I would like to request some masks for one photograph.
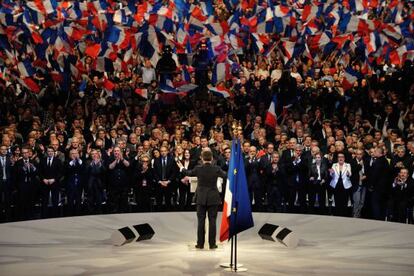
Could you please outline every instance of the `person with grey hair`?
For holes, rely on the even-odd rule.
[[[130,162],[127,157],[125,157],[120,147],[116,146],[113,150],[113,156],[110,157],[109,162],[109,182],[108,188],[109,196],[112,206],[112,212],[125,212],[127,209],[128,200],[127,195],[127,189],[129,181],[128,178],[128,169],[130,165]]]
[[[357,149],[352,163],[351,163],[353,174],[351,179],[353,186],[353,192],[352,196],[353,202],[353,211],[352,213],[353,217],[357,218],[361,217],[362,210],[365,204],[367,184],[367,172],[369,169],[369,163],[368,159],[364,155],[365,151],[361,149]]]
[[[297,197],[299,203],[301,212],[306,212],[306,192],[308,176],[308,167],[305,160],[302,159],[303,145],[294,145],[294,156],[292,161],[285,163],[286,170],[287,176],[287,192],[289,208],[288,208],[290,212],[293,212],[295,204]]]

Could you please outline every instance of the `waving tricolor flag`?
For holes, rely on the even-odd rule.
[[[209,85],[207,86],[209,90],[209,91],[218,96],[226,98],[231,97],[233,97],[232,93],[227,89],[223,83],[221,83],[216,86]]]
[[[227,183],[225,193],[225,200],[223,206],[222,218],[220,230],[220,241],[228,240],[233,236],[254,226],[253,217],[252,217],[250,197],[249,196],[247,186],[247,181],[244,168],[244,160],[240,144],[240,141],[233,140],[232,145],[230,162],[229,166]]]
[[[354,70],[350,67],[348,67],[345,69],[345,73],[343,79],[342,85],[344,90],[346,90],[351,89],[354,85],[355,82],[358,81],[359,73]]]
[[[274,95],[271,102],[270,106],[266,114],[265,123],[267,125],[272,128],[275,128],[277,124],[277,120],[276,111],[277,100],[276,95]]]
[[[148,99],[148,90],[144,88],[136,88],[135,91],[136,94],[146,99]]]

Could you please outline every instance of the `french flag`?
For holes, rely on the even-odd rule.
[[[270,106],[266,114],[265,123],[265,124],[274,129],[276,127],[277,123],[276,109],[277,101],[276,95],[274,96],[273,97]]]
[[[19,77],[18,81],[25,87],[31,91],[35,93],[39,93],[41,89],[40,88],[40,87],[32,78],[28,77],[25,78],[21,80]]]
[[[147,89],[137,88],[136,87],[135,92],[136,94],[146,99],[148,99],[148,91]]]
[[[115,88],[115,84],[108,79],[106,77],[103,82],[103,87],[106,89],[104,90],[111,91]]]
[[[26,61],[20,62],[18,63],[18,67],[21,77],[29,77],[35,74],[35,72],[29,60],[24,60]]]
[[[29,7],[41,13],[43,13],[50,14],[55,12],[57,7],[57,3],[56,0],[37,0],[30,2],[30,0],[27,4]]]
[[[354,70],[350,67],[348,67],[345,69],[345,73],[343,79],[342,85],[344,90],[348,90],[352,88],[353,87],[355,82],[359,80],[358,79],[359,73]]]
[[[412,54],[414,51],[414,43],[409,43],[400,47],[395,50],[391,51],[389,56],[391,63],[397,65],[401,64],[407,59],[407,55]]]
[[[107,40],[108,41],[116,45],[120,46],[121,49],[123,49],[127,47],[129,43],[130,34],[129,36],[122,27],[113,26],[110,30]]]
[[[224,86],[224,83],[222,83],[214,87],[208,84],[208,87],[209,91],[218,96],[225,98],[232,97],[232,95],[230,91]]]
[[[98,43],[91,45],[86,48],[85,53],[87,55],[93,58],[94,58],[98,57],[99,53],[101,50],[101,45]]]

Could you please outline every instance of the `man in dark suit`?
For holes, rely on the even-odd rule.
[[[34,195],[36,190],[37,180],[37,169],[30,159],[31,149],[28,147],[24,147],[21,152],[22,152],[22,159],[16,162],[15,166],[14,175],[15,183],[17,187],[18,193],[18,202],[19,214],[20,218],[25,219],[30,219],[33,213],[34,201]]]
[[[213,157],[212,151],[204,150],[201,155],[203,163],[203,165],[198,165],[192,170],[186,170],[182,164],[178,163],[179,169],[189,176],[196,176],[198,180],[198,184],[196,192],[197,216],[198,220],[197,241],[196,248],[201,249],[204,247],[205,237],[205,226],[206,212],[208,213],[209,227],[209,245],[211,250],[217,248],[216,241],[216,223],[218,207],[221,203],[220,194],[217,187],[217,178],[220,177],[226,180],[227,174],[217,166],[211,164]]]
[[[177,165],[173,158],[168,153],[167,147],[161,147],[160,152],[161,156],[155,160],[154,165],[154,179],[157,186],[156,190],[157,194],[157,208],[161,207],[164,199],[165,201],[165,207],[170,210],[171,204],[171,198],[173,190],[175,183],[177,172]]]
[[[101,157],[101,152],[95,149],[91,151],[91,156],[92,160],[91,160],[86,168],[87,185],[88,201],[89,213],[96,213],[101,214],[101,207],[103,199],[103,190],[105,185],[106,168],[104,162]]]
[[[250,146],[249,159],[245,163],[246,171],[246,175],[248,187],[250,198],[250,202],[252,202],[254,197],[254,206],[257,211],[261,211],[262,205],[263,188],[261,179],[260,170],[260,164],[258,158],[256,157],[257,153],[257,150],[255,146]]]
[[[308,167],[306,163],[306,160],[302,160],[303,145],[296,145],[295,147],[293,160],[285,163],[286,170],[288,183],[287,188],[289,208],[291,212],[294,210],[294,206],[296,197],[297,194],[298,196],[301,212],[304,212],[306,208],[306,186],[308,178]]]
[[[79,153],[77,149],[71,149],[69,153],[69,158],[67,162],[65,167],[66,179],[66,190],[68,202],[68,211],[69,215],[79,215],[81,210],[81,199],[84,182],[85,164],[83,160],[80,157]]]
[[[316,153],[312,162],[309,169],[309,209],[311,213],[314,213],[314,205],[316,200],[316,196],[318,197],[319,211],[320,214],[325,214],[326,212],[325,208],[326,200],[326,184],[328,180],[328,168],[327,164],[323,159],[321,153]]]
[[[8,149],[6,145],[1,145],[0,148],[0,221],[8,221],[10,214],[11,197],[12,187],[12,162],[10,158],[7,154]]]
[[[47,157],[43,158],[40,162],[39,169],[39,175],[41,188],[42,202],[42,217],[49,217],[48,206],[49,198],[49,194],[51,194],[52,204],[52,216],[57,216],[58,212],[57,213],[58,206],[60,183],[60,179],[62,175],[62,164],[59,158],[55,157],[55,151],[53,147],[47,147]]]
[[[278,152],[274,152],[271,158],[271,162],[266,168],[265,174],[268,181],[269,188],[268,189],[268,210],[272,212],[281,212],[281,192],[283,185],[284,187],[286,177],[284,169],[279,161],[280,157]]]
[[[357,149],[352,164],[351,162],[352,175],[351,179],[353,188],[353,193],[352,197],[353,201],[353,217],[361,217],[361,213],[365,203],[366,198],[367,180],[367,174],[369,170],[369,160],[364,155],[364,151],[361,149]]]
[[[369,188],[372,192],[371,197],[371,201],[373,216],[374,219],[381,220],[385,220],[385,210],[387,199],[387,195],[390,191],[391,186],[390,183],[390,167],[388,162],[384,155],[384,149],[380,147],[376,147],[374,152],[375,160],[370,168],[368,178]]]
[[[120,147],[115,146],[113,150],[113,156],[109,160],[109,183],[108,188],[109,192],[109,196],[112,207],[112,212],[116,213],[120,211],[125,212],[127,211],[128,201],[128,189],[129,183],[128,172],[130,165],[129,159],[125,158]]]
[[[409,173],[408,169],[404,168],[400,170],[398,176],[394,180],[392,187],[391,198],[389,204],[393,214],[392,221],[398,222],[405,223],[407,218],[407,208],[413,206],[414,198],[414,187],[413,178],[409,177]]]

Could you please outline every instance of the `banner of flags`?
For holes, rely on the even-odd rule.
[[[414,15],[412,4],[406,6],[403,1],[367,0],[348,0],[342,1],[326,0],[304,1],[298,0],[286,1],[266,0],[250,1],[224,0],[214,1],[225,5],[230,16],[217,15],[212,0],[190,3],[184,0],[115,1],[111,0],[93,0],[77,1],[43,0],[22,1],[2,0],[0,6],[0,59],[9,59],[15,67],[3,69],[2,73],[23,79],[33,88],[33,75],[37,69],[55,73],[53,80],[63,82],[68,74],[72,80],[78,80],[91,69],[109,73],[122,71],[127,74],[132,65],[132,55],[137,53],[146,58],[155,66],[164,45],[171,45],[175,54],[191,54],[202,40],[207,42],[209,54],[215,65],[213,72],[214,84],[228,79],[232,53],[243,52],[250,44],[257,54],[266,56],[276,48],[287,64],[302,56],[315,60],[333,53],[338,57],[347,53],[365,53],[360,59],[368,69],[375,60],[382,60],[394,64],[400,64],[414,56]],[[87,65],[88,57],[94,61]]]

